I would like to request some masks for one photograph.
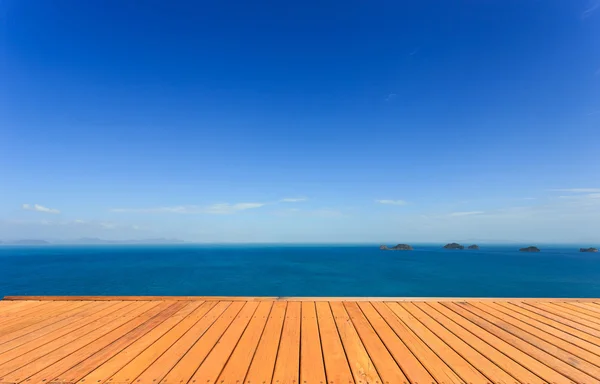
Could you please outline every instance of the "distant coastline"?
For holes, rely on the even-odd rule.
[[[186,244],[184,240],[162,238],[134,240],[133,239],[127,240],[108,240],[97,238],[79,238],[81,239],[67,240],[62,241],[58,240],[54,241],[38,239],[21,239],[9,241],[0,241],[0,245],[33,245],[37,246],[50,245],[130,245],[157,245],[166,244],[164,245]]]
[[[39,239],[6,239],[0,240],[0,246],[34,246],[38,247],[49,246],[100,246],[137,245],[141,246],[164,245],[169,245],[221,247],[242,247],[247,246],[254,247],[259,246],[306,247],[353,247],[357,246],[374,247],[374,243],[362,242],[318,242],[310,243],[288,242],[202,242],[168,238],[131,239],[119,240],[112,240],[88,237],[90,238],[83,238],[63,240]],[[418,250],[422,248],[440,247],[442,249],[461,251],[485,250],[490,247],[510,247],[517,251],[526,248],[528,244],[520,242],[510,243],[504,242],[500,243],[482,242],[475,244],[471,242],[447,244],[429,242],[425,243],[400,244],[388,246],[384,245],[376,246],[382,250],[399,251]],[[538,243],[541,251],[547,248],[558,248],[574,250],[584,253],[597,253],[598,249],[590,246],[593,242],[587,243]]]

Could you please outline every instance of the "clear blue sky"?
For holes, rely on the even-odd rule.
[[[110,239],[168,237],[210,242],[253,241],[317,242],[322,241],[447,241],[454,240],[576,242],[600,239],[600,2],[552,0],[454,1],[300,1],[48,1],[9,0],[0,2],[0,238],[41,238],[62,239],[92,236]]]

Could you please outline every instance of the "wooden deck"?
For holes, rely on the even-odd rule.
[[[529,383],[600,383],[600,300],[554,299],[388,299],[177,297],[10,297],[0,301],[0,383],[161,384],[328,384]]]

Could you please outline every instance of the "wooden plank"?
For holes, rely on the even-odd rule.
[[[65,325],[73,322],[72,316],[97,310],[95,306],[91,303],[88,303],[81,306],[77,306],[70,311],[63,314],[63,316],[50,318],[35,324],[20,329],[0,337],[0,351],[7,351],[30,340],[32,340],[53,330],[61,328]],[[113,305],[115,304],[110,302],[106,305]]]
[[[293,384],[298,382],[299,378],[300,348],[301,307],[300,302],[288,302],[288,304],[281,337],[272,381],[281,384]]]
[[[354,383],[354,379],[336,326],[330,306],[328,302],[316,302],[316,308],[323,354],[325,368],[327,380],[331,384],[339,384]]]
[[[8,341],[0,345],[0,361],[9,361],[23,354],[33,350],[61,337],[65,336],[74,331],[122,307],[115,302],[107,302],[102,305],[94,305],[84,311],[88,316],[75,318],[66,318],[61,321],[23,335]]]
[[[85,345],[34,374],[27,379],[31,382],[54,382],[58,383],[67,382],[71,382],[71,378],[58,377],[59,375],[80,363],[80,362],[93,356],[95,352],[104,348],[112,344],[119,339],[127,341],[131,339],[126,335],[133,330],[133,336],[137,336],[146,332],[155,326],[157,322],[162,320],[153,319],[162,312],[173,306],[173,302],[155,302],[159,304],[150,309],[144,314],[139,315],[117,328],[109,332],[92,342]],[[144,326],[145,322],[148,326]],[[117,346],[121,346],[119,342]]]
[[[218,383],[241,383],[245,378],[266,324],[274,302],[262,301],[259,305],[251,320],[236,346],[225,366],[217,380]]]
[[[279,297],[260,297],[228,296],[6,296],[2,299],[5,301],[192,301],[196,300],[201,301],[270,301],[277,300]]]
[[[598,339],[596,343],[587,341],[578,337],[561,329],[559,322],[556,328],[538,320],[527,316],[516,310],[512,310],[503,306],[498,303],[485,303],[489,306],[504,314],[512,317],[530,325],[536,328],[577,346],[591,353],[595,354],[596,358],[600,357],[600,339]],[[590,339],[595,339],[591,336],[589,336]],[[568,329],[568,326],[563,328]]]
[[[526,303],[530,306],[541,309],[564,318],[580,324],[592,329],[596,332],[600,332],[600,322],[593,319],[591,320],[585,317],[585,315],[576,312],[574,313],[566,309],[559,307],[554,306],[547,303]]]
[[[263,333],[248,371],[245,382],[249,384],[256,383],[271,383],[272,376],[274,371],[275,363],[276,359],[287,306],[287,302],[282,301],[274,303]]]
[[[542,379],[498,350],[463,327],[453,320],[443,314],[434,308],[434,303],[415,303],[416,306],[463,341],[469,345],[495,364],[513,377],[519,382],[533,384],[541,384],[546,383]]]
[[[477,309],[467,305],[467,303],[446,304],[455,308],[457,307],[464,310],[461,315],[467,318],[491,333],[501,338],[528,355],[572,380],[579,383],[595,383],[596,379],[566,363],[522,339],[527,335],[514,335],[488,320],[477,315]],[[552,382],[556,382],[555,378],[551,376]]]
[[[106,362],[98,366],[77,382],[82,383],[103,383],[152,345],[163,337],[176,327],[181,326],[182,323],[193,322],[198,321],[194,316],[209,310],[205,307],[206,303],[201,301],[193,301],[187,306],[139,339],[129,346],[113,356]]]
[[[443,326],[420,309],[413,303],[406,303],[399,304],[419,321],[425,327],[435,334],[439,338],[482,374],[494,383],[512,384],[516,381],[511,375],[485,356],[480,353],[471,346],[448,330]]]
[[[572,315],[577,316],[581,318],[596,324],[600,327],[600,323],[596,313],[592,311],[587,311],[581,308],[575,308],[568,306],[568,303],[556,302],[551,302],[549,303],[542,303],[545,305],[550,306],[563,311]]]
[[[151,382],[162,379],[177,363],[214,322],[229,306],[231,302],[212,302],[205,304],[211,309],[203,315],[188,329],[189,322],[187,322],[170,331],[155,343],[134,359],[110,378],[109,381],[113,383],[130,383],[137,379],[140,382]],[[211,307],[212,303],[216,304]]]
[[[2,310],[0,313],[0,318],[11,317],[18,316],[19,313],[26,310],[30,310],[31,308],[35,308],[47,304],[42,301],[21,301],[12,303],[15,304],[9,307],[2,308]]]
[[[133,314],[135,317],[125,317],[117,319],[101,326],[79,338],[67,344],[63,344],[64,339],[57,343],[53,343],[48,347],[35,350],[33,355],[28,353],[13,360],[7,365],[10,369],[9,373],[0,378],[0,382],[5,383],[16,383],[27,378],[31,375],[39,372],[98,339],[132,321],[136,319],[138,315],[153,309],[161,303],[159,302],[150,302],[146,303],[140,303],[139,307],[134,308],[129,314]],[[54,377],[43,377],[48,381]],[[0,369],[8,369],[3,364]],[[40,356],[40,352],[44,352],[44,354]],[[29,360],[34,357],[36,360]],[[47,353],[50,348],[51,352]]]
[[[379,314],[375,309],[371,303],[361,302],[357,303],[366,318],[383,343],[411,383],[431,383],[436,381],[399,337],[394,332],[383,318]],[[351,317],[356,316],[350,313]]]
[[[381,378],[383,383],[399,383],[408,384],[408,379],[400,368],[366,318],[356,302],[344,302],[345,309],[359,337],[375,367],[377,372]]]
[[[84,358],[76,365],[58,375],[51,383],[74,383],[80,380],[99,366],[103,364],[116,354],[121,352],[143,337],[157,328],[163,325],[165,321],[172,319],[174,315],[188,306],[189,302],[183,301],[169,302],[171,305],[155,316],[141,324],[137,327],[123,335],[103,348],[98,350],[98,348],[92,348],[84,353],[98,351],[90,355],[84,357],[82,350],[78,351],[79,356]],[[99,343],[95,342],[94,347]]]
[[[64,313],[81,306],[85,304],[84,302],[78,303],[70,303],[64,302],[54,306],[45,306],[42,308],[37,307],[30,310],[36,310],[36,312],[13,318],[3,322],[0,326],[0,337],[7,335],[13,332],[21,330],[28,327],[55,317],[60,314]]]
[[[37,301],[12,301],[0,300],[0,318],[11,315],[10,314],[14,311],[24,307],[34,305]]]
[[[503,339],[489,332],[485,327],[489,326],[484,322],[480,322],[476,317],[473,321],[468,318],[471,314],[464,309],[451,303],[429,303],[432,307],[461,326],[469,331],[487,343],[549,383],[565,384],[569,383],[572,384],[571,380],[532,357],[513,346],[510,342]],[[482,327],[478,323],[483,325]]]
[[[374,302],[373,305],[382,318],[384,319],[397,335],[406,345],[421,363],[435,379],[439,383],[465,383],[462,379],[437,355],[404,323],[396,315],[389,306],[381,302]]]
[[[536,314],[564,325],[568,326],[581,332],[586,333],[595,337],[600,337],[600,331],[598,331],[576,322],[539,308],[520,302],[511,302],[510,305],[515,306]]]
[[[301,329],[300,333],[301,337],[300,348],[300,383],[327,383],[325,369],[318,325],[315,303],[310,301],[305,301],[301,303]]]
[[[500,328],[522,339],[570,365],[574,366],[593,377],[600,379],[600,368],[592,363],[600,364],[600,357],[599,357],[572,344],[550,334],[542,331],[522,321],[515,319],[481,303],[469,303],[462,305],[480,316],[485,316],[486,319]]]
[[[175,383],[188,382],[202,363],[206,357],[218,342],[227,329],[240,313],[246,302],[230,302],[226,310],[216,319],[208,329],[183,356],[168,374],[165,375],[161,370],[160,375],[150,373],[157,368],[160,360],[149,368],[143,375],[138,378],[141,384],[149,384],[154,382],[171,383]]]
[[[118,319],[117,317],[103,317],[98,319],[87,325],[58,338],[54,338],[50,336],[45,337],[40,340],[31,342],[39,346],[32,348],[30,344],[22,348],[27,348],[27,352],[12,355],[10,360],[8,359],[0,365],[0,378],[9,373],[55,351],[60,348],[71,350],[69,346],[80,338],[110,324],[110,323]],[[142,303],[126,303],[126,305],[118,309],[114,314],[118,316],[123,314],[132,313],[142,306]],[[99,337],[103,334],[98,331],[95,337]]]
[[[490,381],[460,355],[453,350],[431,331],[422,324],[403,307],[398,303],[392,302],[386,304],[396,315],[404,323],[424,342],[459,376],[465,381],[469,383],[477,383],[486,384]]]
[[[342,302],[331,302],[330,305],[342,344],[346,353],[349,365],[354,377],[355,383],[365,383],[369,384],[380,383],[381,379],[358,334],[346,311]]]
[[[552,305],[563,308],[568,309],[570,313],[575,313],[575,312],[583,314],[585,318],[591,321],[600,321],[600,313],[590,309],[583,307],[573,305],[567,302],[564,303],[560,302],[556,302]]]
[[[183,329],[187,329],[197,322],[199,318],[207,312],[215,303],[208,303],[200,301],[194,301],[147,334],[139,339],[131,345],[113,356],[106,362],[100,365],[78,381],[81,383],[103,383],[122,368],[161,338],[176,327]]]
[[[511,303],[494,303],[514,313],[524,316],[541,324],[547,325],[563,332],[569,335],[571,335],[595,345],[600,345],[600,338],[581,331],[568,325],[566,325],[560,322],[541,315],[526,308],[514,305]]]
[[[571,302],[567,302],[577,307],[583,308],[597,313],[600,314],[600,306],[596,305],[593,303],[589,303]]]
[[[259,302],[247,302],[215,346],[195,372],[191,379],[191,382],[198,382],[210,384],[215,383],[220,374],[232,353],[257,310],[259,306]],[[262,305],[260,317],[267,316],[270,306]],[[238,383],[243,381],[244,375],[235,379]]]
[[[27,302],[23,302],[21,306],[13,308],[9,311],[2,312],[3,324],[7,321],[15,320],[26,315],[30,315],[42,311],[46,311],[50,309],[61,307],[59,306],[68,304],[64,302],[56,302],[54,303],[50,302],[36,301],[32,302],[28,300]]]
[[[596,298],[588,301],[540,300],[470,300],[460,302],[423,300],[391,302],[322,298],[316,301],[254,298],[230,301],[142,300],[136,296],[123,301],[85,300],[0,302],[0,329],[13,330],[0,338],[0,384],[210,384],[352,384],[391,384],[468,383],[541,384],[545,382],[556,384],[600,382],[600,305]]]

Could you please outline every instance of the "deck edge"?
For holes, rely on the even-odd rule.
[[[459,298],[453,297],[272,297],[218,296],[29,296],[9,295],[0,299],[6,301],[165,301],[169,300],[176,301],[283,301],[400,301],[421,302],[434,301],[438,302],[443,301],[516,301],[554,301],[558,300],[562,301],[585,302],[600,301],[600,298],[506,298],[484,297],[463,297]]]

